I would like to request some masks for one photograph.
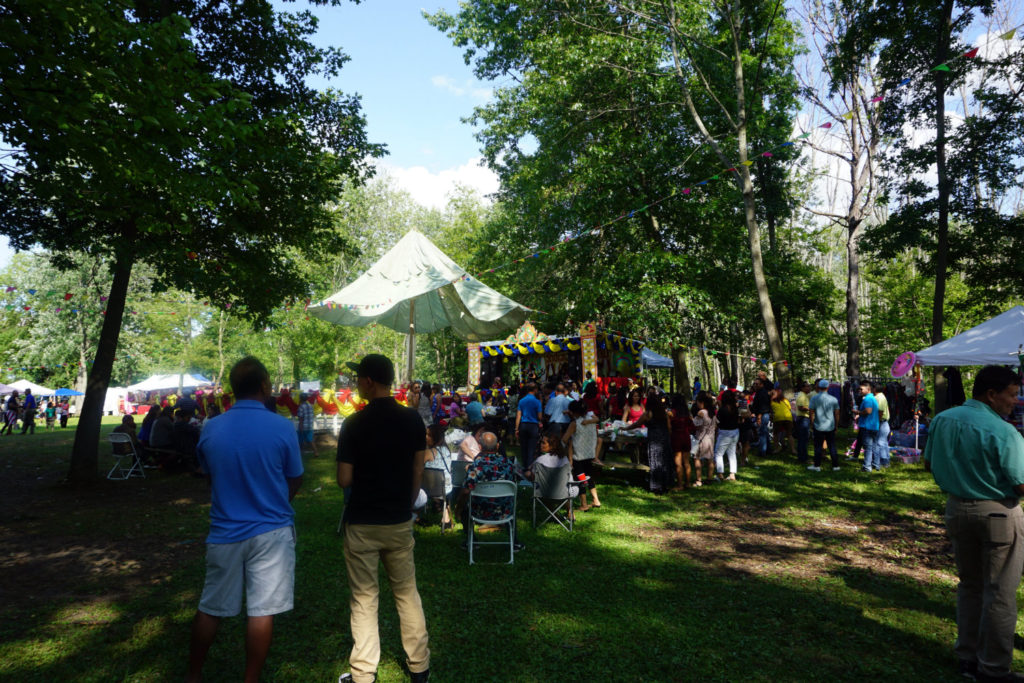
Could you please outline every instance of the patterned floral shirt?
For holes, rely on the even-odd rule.
[[[478,482],[496,481],[501,480],[516,481],[515,465],[513,460],[498,453],[482,453],[474,459],[468,467],[464,486],[467,490],[473,490]],[[511,515],[514,503],[514,496],[509,496],[493,499],[473,499],[473,515],[478,518],[496,520]]]

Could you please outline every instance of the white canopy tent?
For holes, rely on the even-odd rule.
[[[9,386],[23,393],[27,389],[31,389],[31,393],[36,396],[49,396],[53,395],[55,390],[34,383],[26,379],[23,379],[12,382]]]
[[[1018,354],[1024,346],[1024,306],[1016,306],[1001,314],[962,333],[916,353],[917,363],[926,366],[1000,365],[1018,365]]]
[[[411,378],[415,333],[428,333],[451,327],[457,335],[471,342],[493,339],[525,322],[531,310],[497,292],[471,276],[418,231],[410,231],[369,269],[347,287],[307,310],[310,314],[338,325],[363,326],[376,323],[409,335],[407,371]]]
[[[179,377],[182,388],[193,388],[211,384],[210,380],[200,375],[174,373],[172,374],[166,374],[154,375],[139,383],[127,386],[127,391],[156,391],[176,389],[179,387]]]

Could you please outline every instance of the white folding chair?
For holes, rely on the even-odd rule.
[[[515,523],[516,513],[516,483],[506,480],[498,480],[496,481],[478,482],[470,492],[469,501],[469,536],[468,540],[469,556],[469,565],[474,564],[474,545],[478,543],[474,541],[474,524],[491,525],[495,526],[508,525],[509,538],[507,542],[510,554],[509,565],[514,562]],[[479,499],[493,499],[511,497],[512,501],[511,514],[500,519],[487,519],[476,517],[473,513],[474,498]],[[478,545],[504,545],[506,541],[493,541],[491,542],[479,542]]]
[[[548,515],[540,522],[541,526],[550,519],[557,522],[568,531],[573,531],[573,513],[572,509],[573,499],[579,495],[579,488],[571,481],[571,464],[567,463],[559,468],[550,468],[542,465],[534,464],[532,468],[534,477],[533,496],[533,527],[538,529],[537,518],[537,505],[540,504]],[[557,514],[563,507],[567,507],[568,517],[568,526]],[[550,506],[547,501],[552,501]]]
[[[145,472],[140,457],[130,436],[119,432],[115,432],[108,435],[112,448],[112,454],[116,461],[106,477],[111,480],[125,480],[132,477],[140,477],[145,478]],[[126,460],[130,463],[126,467]]]

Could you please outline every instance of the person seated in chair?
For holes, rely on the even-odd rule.
[[[133,447],[138,450],[138,444],[136,432],[136,425],[134,419],[131,415],[124,415],[121,424],[112,430],[113,433],[120,433],[127,434],[131,439],[131,444],[120,442],[116,442],[112,444],[114,453],[122,455],[126,455],[131,453]]]
[[[485,431],[479,437],[481,451],[467,468],[465,481],[456,507],[462,511],[463,526],[467,536],[464,545],[468,545],[468,532],[470,524],[469,511],[467,503],[470,493],[478,483],[490,481],[516,481],[515,464],[513,460],[499,453],[499,444],[495,433]],[[498,520],[511,514],[515,504],[514,496],[498,498],[474,500],[472,514],[478,519],[489,519]],[[516,540],[514,544],[515,550],[521,550],[524,546]]]
[[[182,460],[188,469],[194,471],[198,469],[198,463],[196,457],[196,449],[199,439],[200,429],[191,422],[192,414],[184,410],[175,410],[175,419],[173,426],[173,440],[174,448],[180,455]]]
[[[539,465],[555,470],[571,463],[564,453],[562,442],[558,437],[552,434],[547,434],[541,437],[540,444],[541,455],[537,457],[525,475],[530,481],[534,481],[534,473],[533,469]],[[580,494],[580,487],[572,486],[568,491],[568,495],[574,498]],[[580,510],[585,511],[590,509],[584,498]],[[570,519],[575,520],[573,515],[566,515]]]

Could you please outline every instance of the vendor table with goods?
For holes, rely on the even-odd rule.
[[[641,459],[646,460],[646,447],[648,432],[645,426],[632,430],[623,429],[630,424],[619,420],[602,422],[598,430],[598,436],[608,444],[607,450],[617,449],[627,453],[632,463],[639,463]]]

